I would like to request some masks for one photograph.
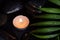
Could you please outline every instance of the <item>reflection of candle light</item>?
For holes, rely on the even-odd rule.
[[[13,19],[13,24],[16,28],[20,29],[24,29],[24,28],[28,27],[29,23],[29,19],[25,16],[21,15],[17,16]]]

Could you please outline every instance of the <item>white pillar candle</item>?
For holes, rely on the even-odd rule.
[[[20,15],[16,16],[13,20],[13,23],[14,27],[19,29],[23,29],[27,28],[29,24],[29,20],[26,16]]]

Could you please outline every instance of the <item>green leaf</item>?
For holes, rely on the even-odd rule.
[[[43,21],[45,22],[40,22],[31,24],[30,26],[49,26],[60,25],[60,21]]]
[[[50,27],[48,28],[44,28],[33,30],[32,33],[45,33],[52,32],[60,30],[60,28],[58,27]]]
[[[60,15],[52,14],[43,14],[45,15],[35,16],[37,18],[42,18],[53,19],[60,19]]]
[[[50,13],[60,13],[60,9],[56,8],[38,8],[39,10],[44,11]]]
[[[49,38],[53,38],[57,36],[58,36],[58,34],[48,35],[39,35],[31,34],[34,36],[38,38],[46,39]]]
[[[60,0],[48,0],[51,2],[56,4],[60,6]]]

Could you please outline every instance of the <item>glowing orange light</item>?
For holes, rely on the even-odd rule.
[[[28,27],[29,23],[29,19],[25,16],[21,15],[17,16],[13,19],[13,24],[16,28],[21,29],[26,29],[24,28]]]

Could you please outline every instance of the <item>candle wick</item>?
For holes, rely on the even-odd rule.
[[[21,19],[18,21],[23,22],[23,20]]]

